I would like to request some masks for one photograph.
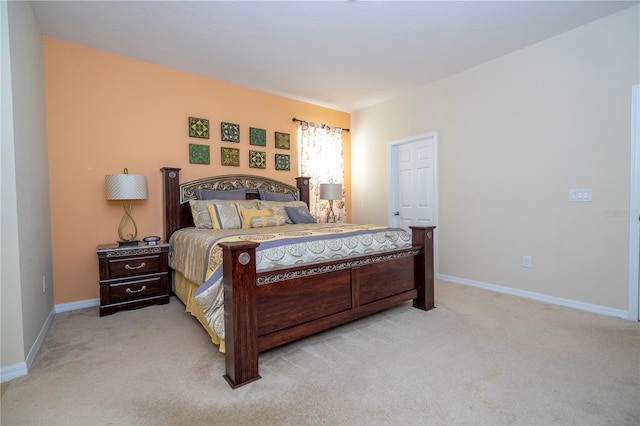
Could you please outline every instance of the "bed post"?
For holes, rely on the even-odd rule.
[[[433,237],[435,226],[425,227],[410,226],[412,233],[412,243],[414,247],[421,246],[422,249],[420,255],[415,257],[414,270],[415,280],[417,285],[418,293],[417,298],[413,300],[413,307],[423,310],[429,310],[435,307],[434,282],[434,254]]]
[[[309,207],[310,199],[310,193],[309,195],[310,187],[310,177],[297,177],[296,180],[300,195],[300,200],[305,202]]]
[[[179,213],[178,208],[180,204],[179,175],[180,168],[164,167],[160,169],[163,173],[163,180],[164,204],[163,208],[164,222],[164,237],[165,241],[168,241],[173,232],[178,229],[178,225]]]
[[[253,242],[218,243],[223,249],[223,269],[225,336],[226,347],[225,357],[226,373],[224,377],[233,389],[261,378],[258,372],[258,339],[256,285],[256,272],[255,249],[260,244]]]

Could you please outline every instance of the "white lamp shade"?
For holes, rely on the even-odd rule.
[[[142,175],[128,174],[114,174],[105,176],[105,180],[106,200],[134,200],[147,199],[147,183],[146,176]]]
[[[319,198],[325,200],[338,200],[342,199],[342,184],[332,183],[321,183],[320,186],[320,194]]]

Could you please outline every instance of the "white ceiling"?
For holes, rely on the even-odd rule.
[[[349,112],[362,109],[418,87],[522,48],[635,5],[638,1],[407,1],[277,1],[45,1],[32,4],[43,35],[247,87]]]

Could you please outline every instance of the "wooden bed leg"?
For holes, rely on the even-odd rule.
[[[427,227],[422,227],[410,226],[412,233],[412,242],[413,246],[421,246],[422,250],[421,254],[415,258],[414,269],[415,280],[418,288],[418,294],[417,298],[413,300],[413,307],[423,310],[429,310],[435,308],[434,281],[434,252],[433,237],[435,226]]]
[[[224,377],[232,388],[236,388],[261,378],[258,371],[257,303],[256,298],[256,272],[255,249],[260,244],[253,242],[234,242],[232,243],[219,243],[223,250],[223,267],[224,273],[223,280],[225,303],[225,333],[226,351],[225,355],[226,373]]]

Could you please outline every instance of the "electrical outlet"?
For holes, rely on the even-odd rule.
[[[46,293],[46,276],[43,276],[42,281],[42,289],[43,293]]]
[[[592,202],[592,191],[589,187],[585,189],[569,189],[569,202]]]
[[[527,268],[531,268],[532,262],[531,256],[528,256],[524,255],[522,259],[522,267]]]

